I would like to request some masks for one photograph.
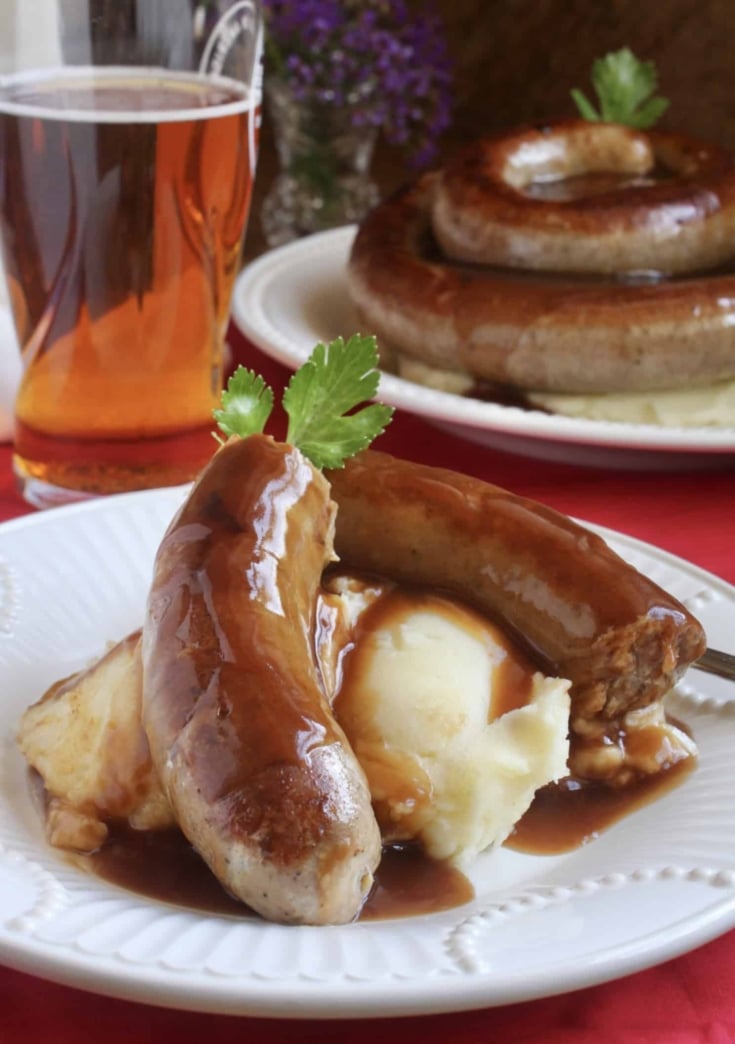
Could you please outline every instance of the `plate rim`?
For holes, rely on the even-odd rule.
[[[420,385],[388,373],[382,373],[378,393],[381,401],[429,419],[502,436],[535,441],[548,440],[565,445],[616,450],[724,457],[735,454],[735,427],[668,427],[567,417],[472,399]],[[264,298],[284,271],[289,274],[310,257],[336,259],[346,256],[357,229],[355,224],[313,234],[269,250],[246,265],[238,275],[233,290],[231,312],[236,328],[263,352],[293,370],[305,360],[310,349],[294,346],[274,324],[263,305]]]
[[[67,947],[57,948],[34,939],[12,935],[5,924],[0,924],[0,960],[10,967],[65,985],[122,999],[172,1008],[224,1014],[307,1019],[388,1017],[458,1012],[525,1002],[613,981],[691,951],[735,927],[735,896],[730,889],[713,898],[700,913],[683,918],[683,930],[678,929],[679,922],[663,924],[648,935],[645,947],[636,939],[617,944],[612,964],[603,953],[580,969],[574,962],[552,966],[526,979],[518,973],[504,978],[502,997],[492,983],[497,974],[481,974],[468,979],[446,974],[429,978],[430,991],[423,980],[339,981],[284,981],[263,979],[254,987],[251,975],[242,980],[197,973],[194,979],[187,972],[131,963],[121,968],[118,958],[94,956],[78,948],[71,956]],[[119,515],[137,503],[174,512],[188,486],[134,492],[90,500],[24,516],[0,524],[0,535],[27,531],[31,535],[41,527],[63,527],[66,519],[80,514]],[[735,602],[735,585],[689,561],[639,539],[603,526],[585,522],[581,523],[619,546],[668,565],[715,587]],[[131,894],[110,884],[112,894]]]

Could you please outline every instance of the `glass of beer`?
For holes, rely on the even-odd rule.
[[[27,501],[43,507],[103,494],[177,484],[193,479],[215,450],[212,415],[222,387],[224,342],[233,283],[239,264],[255,168],[260,113],[262,30],[258,0],[0,0],[0,227],[8,291],[22,355],[22,373],[15,407],[14,470]]]

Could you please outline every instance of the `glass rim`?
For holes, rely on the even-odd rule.
[[[36,68],[0,76],[0,113],[15,116],[81,122],[109,123],[174,122],[231,115],[249,111],[257,105],[256,93],[250,85],[230,77],[193,70],[178,70],[142,65],[65,65]],[[238,100],[216,105],[178,109],[144,108],[137,109],[71,108],[13,101],[7,93],[24,84],[42,84],[59,80],[90,79],[94,81],[127,79],[164,82],[174,80],[221,88],[239,96]]]

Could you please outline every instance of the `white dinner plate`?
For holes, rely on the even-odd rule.
[[[421,416],[453,433],[494,448],[537,458],[608,467],[671,469],[723,466],[735,462],[735,428],[676,428],[570,418],[486,402],[428,388],[389,374],[382,374],[378,395],[382,401]],[[294,369],[306,359],[316,343],[359,332],[370,333],[363,329],[349,298],[346,280],[346,265],[355,230],[352,226],[316,234],[266,253],[244,268],[235,286],[232,304],[233,317],[238,328],[265,353]]]
[[[477,895],[469,904],[437,914],[328,927],[286,927],[256,919],[202,913],[142,897],[77,870],[47,845],[28,791],[25,764],[13,741],[20,715],[53,681],[74,671],[141,623],[154,553],[165,526],[184,496],[181,488],[130,494],[61,508],[0,526],[0,961],[39,976],[97,992],[167,1006],[216,1012],[291,1017],[383,1016],[454,1011],[532,999],[613,979],[680,954],[735,926],[735,687],[721,679],[691,670],[672,696],[671,711],[690,727],[702,753],[699,765],[683,784],[572,853],[546,857],[523,855],[503,848],[479,857],[470,875]],[[696,567],[627,537],[601,531],[616,550],[693,609],[707,628],[711,646],[728,647],[735,624],[735,588]]]

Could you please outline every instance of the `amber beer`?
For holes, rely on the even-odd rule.
[[[9,290],[23,355],[23,373],[16,408],[15,469],[21,483],[44,503],[65,499],[64,490],[104,493],[174,484],[192,479],[213,453],[212,416],[223,380],[223,341],[253,183],[255,115],[245,87],[233,81],[165,71],[98,69],[18,77],[0,92],[0,213]]]

